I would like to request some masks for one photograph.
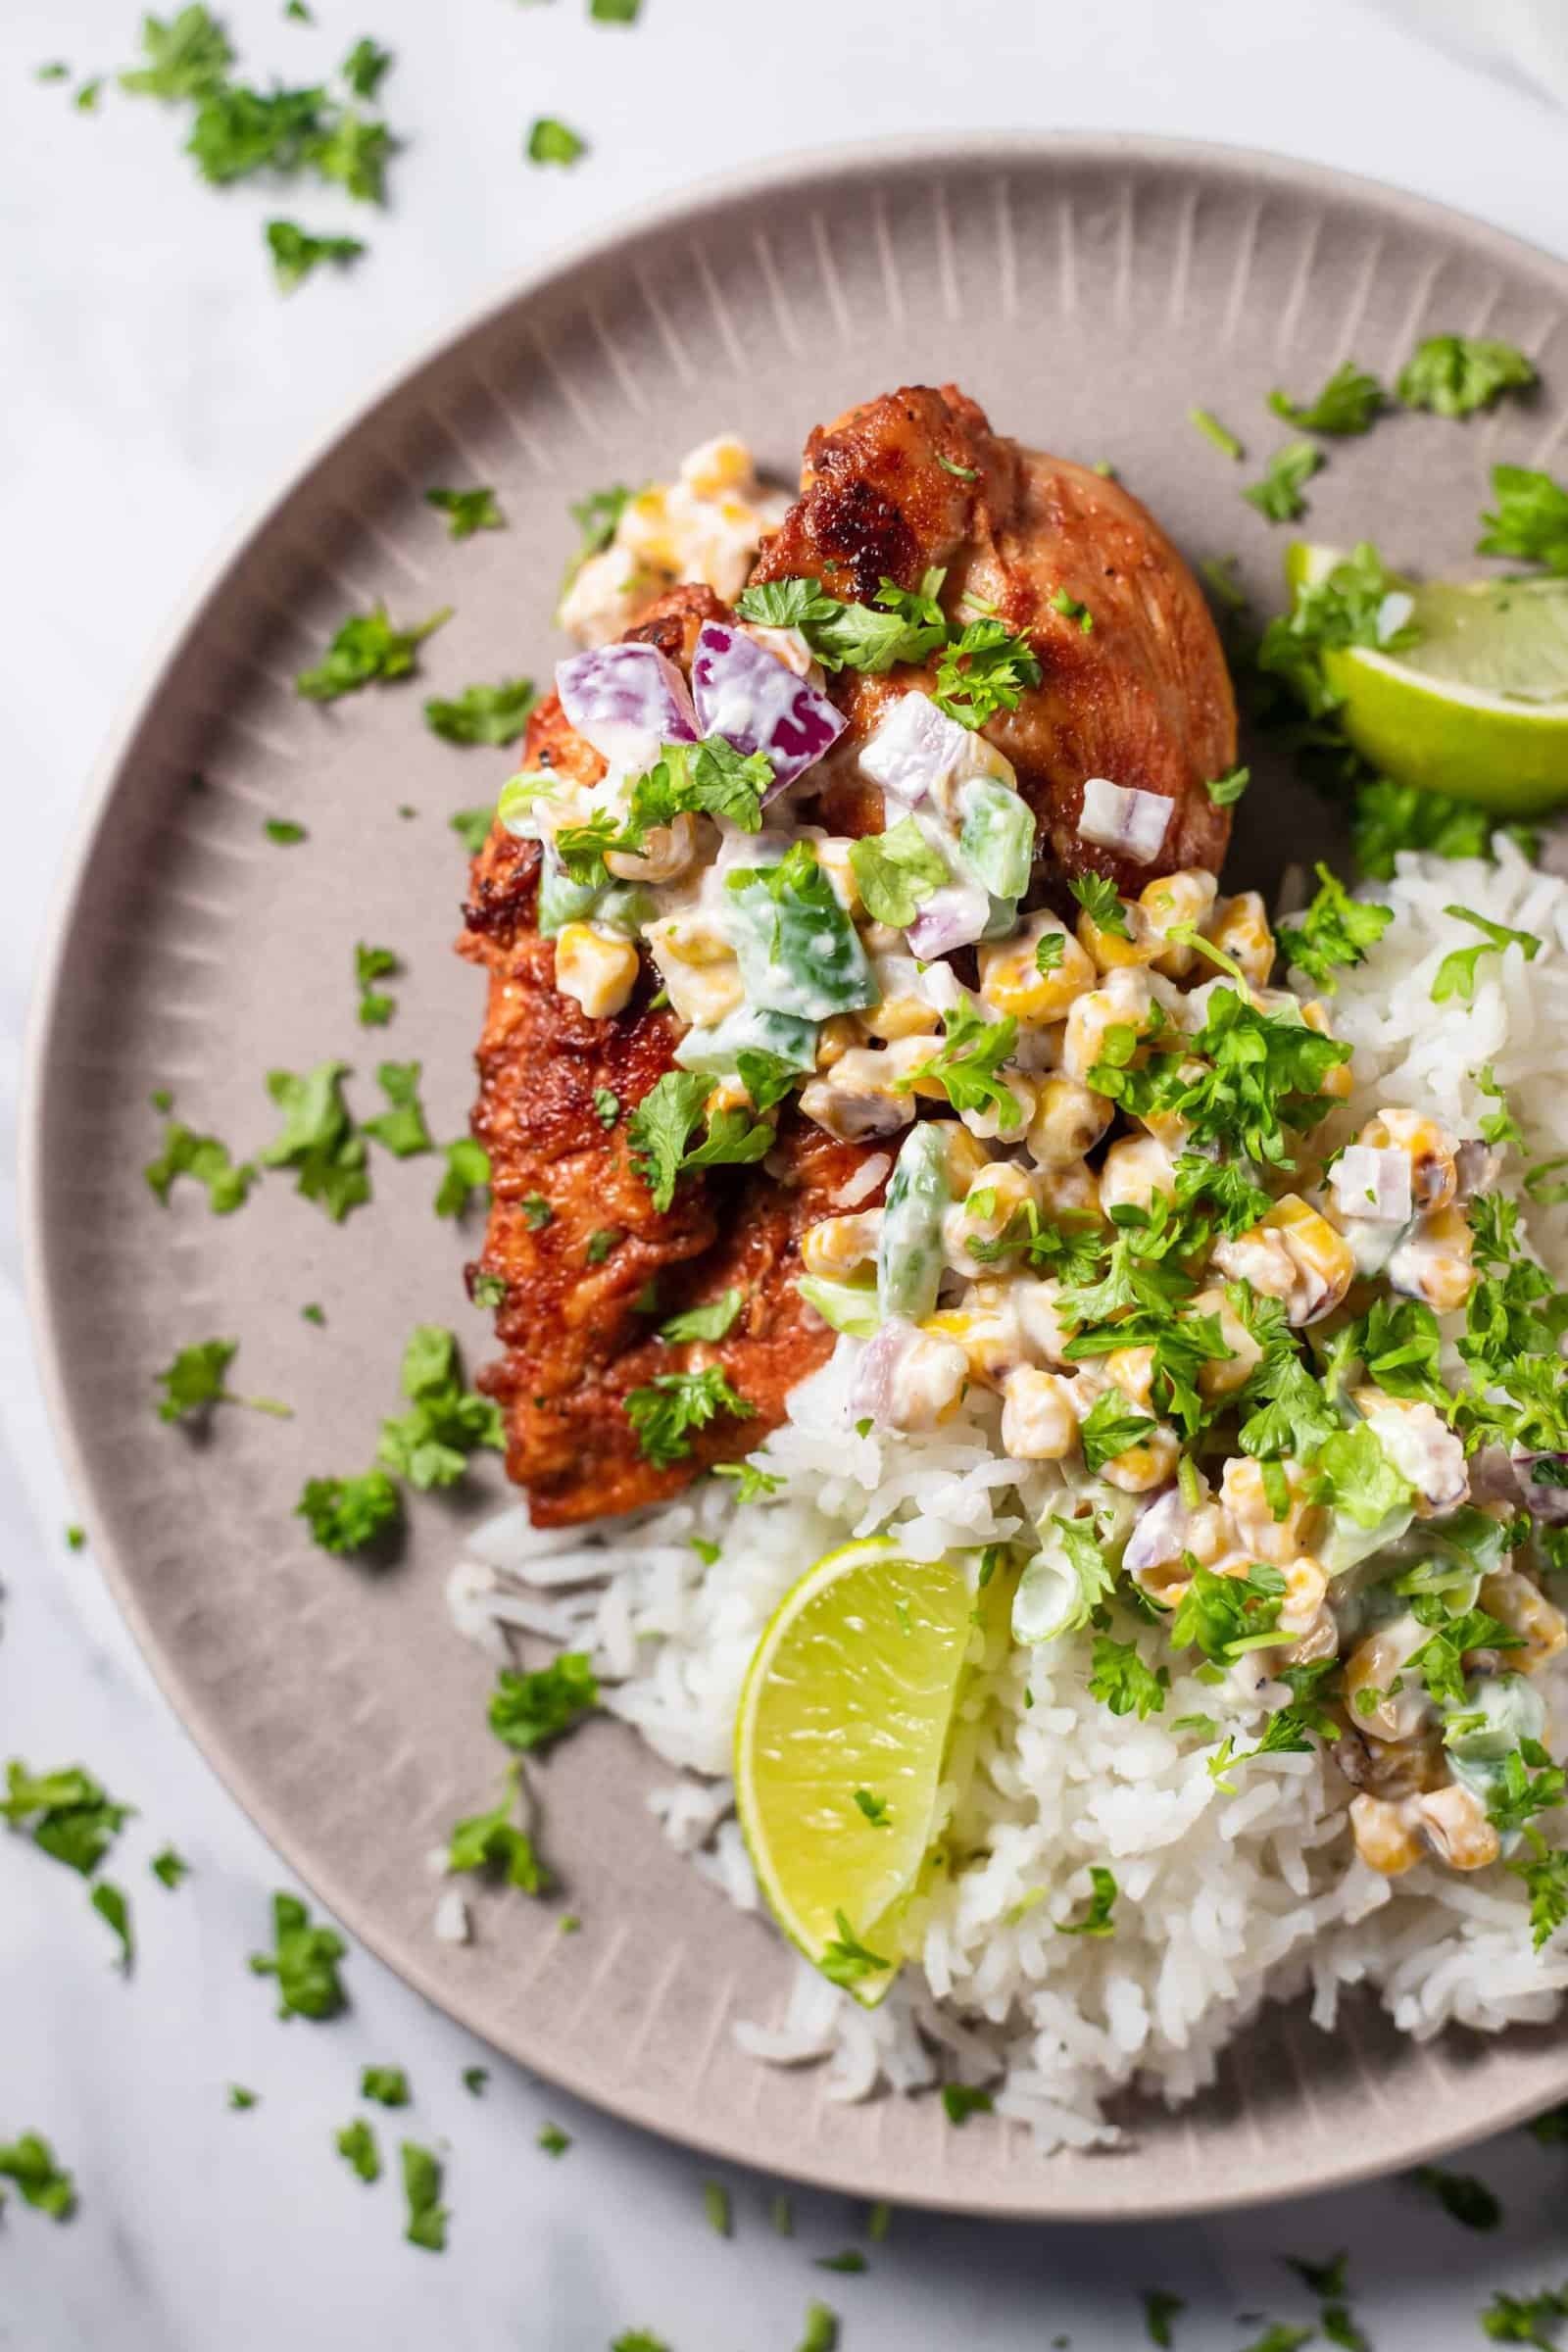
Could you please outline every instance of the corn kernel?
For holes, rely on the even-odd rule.
[[[1390,1259],[1388,1272],[1394,1288],[1421,1298],[1439,1313],[1450,1312],[1465,1304],[1474,1287],[1473,1236],[1466,1210],[1455,1204],[1438,1210],[1421,1220]]]
[[[1214,876],[1200,869],[1185,869],[1150,882],[1140,894],[1139,905],[1148,922],[1151,937],[1160,945],[1152,960],[1156,970],[1173,979],[1183,978],[1194,968],[1198,953],[1191,945],[1169,941],[1172,929],[1189,926],[1200,931],[1214,902],[1216,887]]]
[[[1208,920],[1202,925],[1203,935],[1238,965],[1250,985],[1259,991],[1267,986],[1277,952],[1261,895],[1250,891],[1217,901]]]
[[[1192,1316],[1217,1316],[1222,1339],[1231,1351],[1229,1358],[1205,1360],[1199,1368],[1196,1382],[1204,1400],[1210,1402],[1241,1388],[1262,1357],[1262,1349],[1234,1311],[1222,1288],[1206,1289],[1192,1298],[1189,1311]]]
[[[1065,1015],[1075,999],[1095,981],[1095,967],[1090,957],[1055,916],[1044,912],[1030,918],[1021,936],[978,949],[981,1000],[998,1012],[1033,1022],[1051,1022]],[[1040,940],[1054,937],[1061,941],[1059,964],[1042,973],[1036,960]]]
[[[1438,1858],[1456,1870],[1467,1871],[1488,1867],[1499,1857],[1500,1839],[1481,1803],[1469,1788],[1454,1783],[1446,1788],[1419,1795],[1410,1800],[1410,1809]]]
[[[920,997],[911,993],[886,996],[877,1006],[867,1008],[860,1016],[862,1025],[869,1036],[890,1042],[913,1036],[935,1034],[941,1026],[941,1017],[936,1007]]]
[[[619,1013],[630,1000],[641,963],[636,946],[619,933],[586,922],[570,922],[563,926],[556,940],[556,984],[559,991],[576,1001],[586,1018],[601,1019]]]
[[[1174,1187],[1174,1166],[1166,1147],[1152,1135],[1126,1136],[1111,1145],[1101,1166],[1101,1200],[1107,1212],[1119,1206],[1131,1206],[1148,1211],[1156,1193],[1172,1194]]]
[[[1504,1662],[1507,1668],[1532,1675],[1561,1652],[1568,1642],[1568,1620],[1530,1579],[1514,1569],[1500,1568],[1482,1579],[1478,1605],[1524,1641],[1524,1648],[1507,1652]]]
[[[1060,1167],[1082,1160],[1106,1131],[1113,1115],[1113,1103],[1075,1080],[1053,1076],[1038,1083],[1035,1114],[1024,1137],[1029,1152],[1039,1166],[1046,1169]]]
[[[1072,1407],[1071,1384],[1057,1374],[1023,1365],[1009,1372],[1003,1385],[1004,1406],[1001,1428],[1002,1447],[1010,1458],[1021,1460],[1064,1460],[1077,1445],[1078,1423]]]
[[[1363,1862],[1383,1876],[1399,1876],[1422,1859],[1422,1843],[1405,1819],[1404,1808],[1363,1791],[1351,1798],[1349,1817],[1356,1849]]]
[[[882,1209],[876,1209],[824,1219],[807,1229],[800,1239],[801,1256],[808,1275],[831,1281],[853,1272],[876,1254],[882,1222]]]
[[[1140,905],[1121,902],[1128,935],[1100,928],[1086,907],[1080,911],[1076,925],[1077,940],[1083,953],[1092,959],[1095,967],[1102,974],[1120,968],[1139,967],[1152,963],[1160,951],[1158,938]]]

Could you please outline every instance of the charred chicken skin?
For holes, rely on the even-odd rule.
[[[489,974],[472,1131],[491,1158],[492,1205],[484,1248],[468,1278],[502,1290],[495,1325],[503,1352],[478,1380],[507,1417],[509,1476],[527,1489],[536,1524],[566,1524],[662,1500],[715,1463],[742,1457],[784,1418],[788,1392],[830,1353],[836,1335],[800,1297],[801,1237],[818,1222],[882,1200],[898,1145],[835,1139],[786,1101],[764,1160],[683,1173],[666,1208],[657,1205],[627,1129],[632,1113],[670,1071],[684,1031],[645,956],[623,1004],[593,1018],[558,983],[558,943],[539,929],[540,845],[497,825],[475,860],[460,952]],[[1133,890],[1178,868],[1219,866],[1229,820],[1202,788],[1234,762],[1236,717],[1224,662],[1200,591],[1151,515],[1114,483],[994,435],[981,410],[954,388],[913,387],[883,397],[810,436],[800,498],[759,558],[754,582],[813,577],[829,595],[869,603],[886,579],[914,590],[933,566],[946,570],[940,600],[956,627],[967,609],[992,612],[1034,652],[1041,677],[985,725],[1035,816],[1038,889],[1091,868]],[[845,669],[826,684],[847,724],[832,753],[794,789],[797,816],[852,838],[884,830],[883,793],[857,771],[856,755],[901,693],[930,691],[931,672],[906,662],[882,675]],[[693,1429],[678,1459],[647,1459],[626,1400],[661,1380],[714,1368],[747,1406]],[[1157,858],[1142,862],[1078,835],[1084,781],[1095,774],[1174,804]],[[701,629],[734,616],[706,587],[674,588],[623,641],[653,647],[688,681]],[[532,715],[521,767],[592,789],[608,769],[552,694]],[[741,1305],[718,1340],[660,1338],[669,1317],[734,1293]]]

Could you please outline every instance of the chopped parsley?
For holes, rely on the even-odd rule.
[[[447,516],[449,535],[454,540],[465,540],[483,530],[505,528],[505,517],[492,487],[480,486],[469,488],[431,487],[424,492],[424,504]]]
[[[95,1872],[132,1809],[110,1799],[100,1785],[80,1767],[74,1766],[35,1775],[17,1758],[7,1764],[5,1795],[0,1796],[0,1816],[13,1830],[27,1829],[34,1843],[53,1859],[88,1878]]]
[[[1082,634],[1092,633],[1095,624],[1093,612],[1087,604],[1073,598],[1065,587],[1058,587],[1050,601],[1053,609],[1070,620],[1076,621]]]
[[[490,1869],[507,1884],[533,1897],[546,1893],[550,1880],[529,1836],[514,1819],[521,1770],[515,1762],[507,1769],[501,1799],[494,1808],[455,1823],[448,1842],[447,1869],[451,1874]]]
[[[702,1072],[670,1071],[663,1074],[633,1110],[625,1128],[631,1152],[659,1211],[668,1211],[680,1177],[691,1169],[725,1163],[748,1163],[762,1157],[774,1142],[774,1129],[765,1122],[754,1123],[747,1112],[738,1108],[722,1109],[710,1119],[702,1144],[688,1149],[689,1139],[714,1087],[711,1077]]]
[[[308,838],[307,829],[297,821],[277,818],[270,818],[264,821],[263,831],[267,839],[278,846],[296,846]]]
[[[1016,709],[1025,689],[1039,685],[1043,672],[1026,639],[1010,632],[1002,620],[983,616],[967,624],[956,638],[951,638],[939,657],[932,700],[948,715],[971,730],[978,730],[1001,710]]]
[[[891,1817],[888,1800],[862,1788],[857,1788],[853,1792],[853,1802],[871,1826],[881,1828],[890,1826]]]
[[[624,1398],[625,1411],[637,1437],[640,1452],[654,1466],[663,1468],[689,1456],[692,1450],[691,1433],[707,1426],[722,1413],[740,1419],[752,1416],[756,1408],[732,1388],[719,1367],[710,1366],[698,1371],[657,1375],[651,1384],[630,1391]]]
[[[544,1668],[529,1673],[502,1668],[489,1706],[488,1720],[491,1731],[508,1746],[522,1753],[542,1749],[574,1729],[599,1703],[599,1685],[587,1653],[564,1651]]]
[[[536,2136],[536,2144],[541,2150],[554,2158],[559,2158],[566,2152],[572,2144],[570,2135],[557,2124],[547,2121],[540,2128]]]
[[[226,1388],[226,1371],[238,1350],[238,1343],[214,1338],[179,1349],[170,1364],[155,1375],[157,1384],[164,1392],[156,1407],[161,1421],[204,1420],[214,1406],[223,1403],[236,1404],[280,1418],[291,1418],[291,1408],[272,1398],[240,1396]]]
[[[278,288],[285,293],[295,290],[321,265],[347,266],[362,257],[368,249],[363,241],[348,235],[323,235],[310,232],[288,219],[276,218],[266,222],[265,235]]]
[[[718,1343],[727,1337],[740,1314],[744,1300],[741,1290],[730,1288],[721,1293],[717,1298],[689,1308],[668,1318],[660,1326],[659,1337],[669,1344],[680,1344],[688,1342]]]
[[[121,88],[129,94],[150,96],[169,102],[200,98],[222,83],[236,59],[223,28],[204,6],[187,6],[166,23],[149,14],[143,21],[141,37],[145,63],[119,75]]]
[[[457,834],[470,857],[478,856],[487,842],[494,820],[494,805],[486,805],[457,811],[449,817],[449,827]]]
[[[1253,1562],[1245,1576],[1220,1576],[1189,1554],[1183,1553],[1183,1572],[1191,1579],[1170,1620],[1169,1637],[1172,1648],[1197,1647],[1215,1665],[1228,1665],[1247,1650],[1272,1642],[1286,1586],[1281,1572],[1270,1564]]]
[[[997,1074],[1012,1055],[1017,1042],[1017,1018],[1007,1013],[992,1021],[963,1002],[944,1013],[945,1044],[938,1055],[895,1082],[897,1092],[909,1092],[917,1079],[938,1082],[956,1112],[996,1110],[1000,1127],[1010,1130],[1023,1124],[1018,1099]]]
[[[1477,552],[1544,564],[1555,574],[1568,575],[1568,488],[1544,472],[1499,463],[1492,470],[1492,489],[1496,512],[1482,514],[1483,534],[1477,543]]]
[[[1250,783],[1250,770],[1247,765],[1237,765],[1218,778],[1205,782],[1204,790],[1211,803],[1218,807],[1233,807],[1243,796]]]
[[[470,2095],[478,2097],[483,2095],[489,2080],[489,2072],[485,2067],[475,2065],[463,2070],[462,2079],[464,2085]]]
[[[872,1951],[861,1942],[842,1910],[835,1910],[836,1936],[827,1940],[817,1963],[820,1972],[832,1983],[846,1988],[892,1968],[895,1962]]]
[[[373,2128],[367,2119],[357,2118],[350,2124],[335,2133],[335,2146],[362,2182],[373,2184],[381,2176],[381,2163]]]
[[[500,1274],[482,1270],[472,1277],[469,1288],[469,1294],[473,1303],[480,1308],[497,1309],[504,1305],[509,1295],[507,1281]]]
[[[413,673],[419,645],[451,617],[451,608],[443,608],[426,620],[405,629],[394,627],[383,605],[378,604],[368,613],[349,616],[339,627],[320,662],[296,674],[296,690],[303,698],[322,703],[334,701],[375,682],[389,682]]]
[[[362,37],[347,57],[341,70],[343,79],[355,97],[368,102],[375,100],[381,81],[393,64],[393,53],[380,47],[368,37]]]
[[[1300,495],[1303,485],[1320,469],[1324,462],[1321,451],[1311,442],[1296,441],[1284,445],[1269,455],[1262,479],[1244,488],[1242,495],[1271,523],[1293,520],[1307,513],[1306,502]]]
[[[1354,900],[1324,864],[1315,866],[1320,888],[1297,924],[1281,924],[1276,932],[1280,954],[1332,995],[1337,989],[1336,971],[1361,963],[1369,947],[1376,945],[1394,918],[1393,908]]]
[[[612,1228],[603,1228],[595,1231],[589,1236],[585,1250],[585,1262],[592,1267],[604,1262],[624,1237],[622,1230]]]
[[[913,817],[908,815],[880,835],[869,835],[852,842],[848,859],[866,911],[877,921],[903,929],[914,920],[920,904],[951,879],[947,862],[928,843]]]
[[[401,1385],[411,1408],[405,1415],[383,1419],[377,1450],[379,1460],[422,1491],[454,1485],[466,1472],[468,1454],[481,1447],[504,1450],[505,1435],[500,1408],[494,1399],[466,1391],[462,1382],[455,1334],[441,1327],[419,1324],[412,1333],[403,1356]]]
[[[1411,2175],[1412,2181],[1437,2199],[1450,2218],[1472,2230],[1489,2231],[1497,2228],[1502,2221],[1502,2208],[1494,2191],[1477,2177],[1447,2171],[1429,2165],[1417,2168]]]
[[[1047,930],[1036,943],[1035,961],[1037,971],[1043,976],[1061,968],[1064,962],[1066,936],[1062,931]]]
[[[1090,871],[1072,878],[1068,888],[1099,932],[1130,941],[1132,936],[1128,921],[1127,910],[1112,882],[1096,871]]]
[[[993,2113],[994,2099],[992,2092],[983,2088],[959,2082],[949,2082],[942,2087],[942,2103],[949,2122],[957,2128],[962,2128],[974,2115]]]
[[[425,721],[432,732],[446,742],[463,746],[502,747],[521,737],[538,700],[531,678],[505,678],[498,685],[472,684],[454,700],[428,699],[423,706]]]
[[[172,1846],[166,1845],[149,1862],[150,1872],[170,1890],[175,1890],[190,1871],[190,1867]]]
[[[245,2086],[237,2083],[229,2083],[226,2103],[229,2110],[238,2112],[250,2110],[259,2104],[259,2094]]]
[[[1113,1910],[1119,1891],[1118,1883],[1110,1870],[1101,1865],[1092,1865],[1089,1869],[1092,1892],[1087,1911],[1082,1919],[1073,1923],[1055,1922],[1057,1934],[1095,1937],[1108,1937],[1114,1934]]]
[[[1186,2308],[1185,2299],[1164,2288],[1143,2289],[1142,2300],[1144,2305],[1146,2329],[1150,2342],[1163,2352],[1169,2352],[1173,2342],[1171,2324],[1175,2317]]]
[[[1558,2289],[1544,2288],[1534,2296],[1518,2297],[1499,2289],[1480,2316],[1483,2333],[1491,2341],[1537,2346],[1540,2352],[1552,2352],[1556,2336],[1555,2322],[1568,2317],[1568,2285]]]
[[[412,2096],[407,2072],[402,2067],[368,2065],[361,2072],[360,2096],[390,2108],[409,2105]]]
[[[535,1193],[523,1197],[522,1204],[525,1222],[530,1231],[542,1231],[553,1222],[555,1211],[545,1196]]]
[[[1210,411],[1194,406],[1187,411],[1188,419],[1220,454],[1233,462],[1240,462],[1245,456],[1244,444]]]
[[[291,1893],[279,1891],[272,1898],[273,1951],[252,1953],[249,1963],[252,1973],[276,1979],[280,2018],[296,2015],[320,2023],[337,2015],[347,2004],[337,1968],[348,1948],[335,1930],[313,1923],[307,1905]]]
[[[357,1132],[340,1091],[349,1065],[329,1059],[301,1074],[276,1069],[267,1076],[268,1093],[283,1114],[283,1131],[259,1153],[265,1165],[292,1167],[297,1173],[299,1193],[319,1202],[330,1220],[338,1222],[371,1198],[365,1141]]]
[[[395,999],[374,989],[373,982],[396,972],[399,968],[397,955],[389,949],[361,942],[355,948],[355,976],[359,991],[358,1019],[362,1026],[384,1026],[391,1020],[396,1008]]]
[[[400,2164],[407,2210],[405,2240],[429,2251],[445,2250],[449,2213],[441,2203],[442,2166],[432,2150],[411,2141],[403,2141],[400,2148]]]
[[[328,1553],[344,1554],[368,1550],[402,1523],[403,1507],[398,1488],[383,1469],[373,1468],[361,1476],[344,1478],[328,1476],[308,1479],[294,1512],[305,1519],[315,1542]]]
[[[187,1176],[206,1189],[212,1213],[225,1216],[243,1205],[259,1173],[254,1162],[235,1163],[227,1147],[217,1137],[199,1134],[178,1120],[166,1123],[161,1152],[144,1167],[144,1179],[159,1201],[167,1206],[175,1181]]]
[[[525,153],[530,162],[542,165],[568,166],[576,162],[586,150],[586,142],[559,119],[540,117],[533,122],[526,138]]]
[[[67,2221],[76,2208],[74,2177],[60,2165],[48,2140],[37,2132],[24,2131],[13,2143],[0,2142],[0,2179],[9,2180],[16,2187],[24,2202],[59,2223]]]
[[[470,1137],[461,1137],[442,1147],[445,1168],[433,1201],[434,1212],[438,1217],[460,1219],[466,1215],[475,1196],[485,1194],[490,1183],[491,1169],[488,1152]]]
[[[1455,999],[1467,1004],[1474,1000],[1477,965],[1484,955],[1502,952],[1512,945],[1519,946],[1527,962],[1533,962],[1543,944],[1538,936],[1494,922],[1459,905],[1449,903],[1443,910],[1449,917],[1469,923],[1485,935],[1479,944],[1450,952],[1442,961],[1432,984],[1431,1001],[1438,1004]]]
[[[1097,1634],[1093,1647],[1089,1691],[1118,1718],[1136,1712],[1140,1721],[1163,1710],[1169,1682],[1168,1668],[1152,1671],[1143,1660],[1135,1641],[1124,1642]]]
[[[1275,414],[1298,429],[1335,437],[1365,434],[1385,402],[1385,394],[1378,379],[1358,368],[1351,360],[1341,364],[1311,403],[1296,403],[1278,388],[1270,394],[1268,405]]]
[[[1456,334],[1439,334],[1419,343],[1397,378],[1397,395],[1405,405],[1449,417],[1461,417],[1494,405],[1505,390],[1528,390],[1538,381],[1536,368],[1522,351],[1503,341]]]

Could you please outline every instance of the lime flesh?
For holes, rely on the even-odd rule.
[[[1420,640],[1396,657],[1355,646],[1324,654],[1325,677],[1344,702],[1339,714],[1350,743],[1378,772],[1395,780],[1475,803],[1504,817],[1530,817],[1568,801],[1568,578],[1407,584]],[[1340,550],[1297,544],[1288,553],[1286,570],[1292,586],[1320,578],[1340,560]]]
[[[915,1562],[881,1540],[848,1544],[822,1558],[788,1592],[759,1642],[743,1690],[734,1744],[738,1814],[761,1888],[783,1931],[818,1965],[847,1923],[858,1941],[891,1965],[854,1975],[849,1986],[864,2003],[879,2001],[894,1975],[896,1916],[914,1885],[928,1846],[954,1710],[974,1627],[972,1576],[961,1561]]]

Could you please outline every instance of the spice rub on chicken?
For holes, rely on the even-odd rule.
[[[1049,993],[1094,965],[1044,905],[1085,873],[1145,894],[1123,920],[1153,929],[1193,910],[1180,882],[1222,857],[1229,819],[1202,789],[1234,761],[1234,711],[1222,658],[1196,584],[1149,515],[1113,483],[998,437],[963,394],[919,387],[886,396],[810,437],[802,491],[732,611],[701,584],[671,589],[624,639],[562,662],[475,865],[461,951],[490,975],[473,1132],[491,1158],[492,1210],[470,1287],[495,1312],[503,1355],[480,1376],[507,1415],[509,1475],[527,1488],[536,1523],[566,1523],[664,1498],[704,1468],[742,1457],[784,1418],[788,1392],[904,1283],[897,1265],[837,1273],[802,1237],[880,1206],[906,1132],[919,1117],[950,1186],[961,1192],[978,1136],[1047,1165],[1060,1119],[1038,1041],[1018,1038],[1018,957]],[[1086,903],[1079,938],[1104,939]]]

